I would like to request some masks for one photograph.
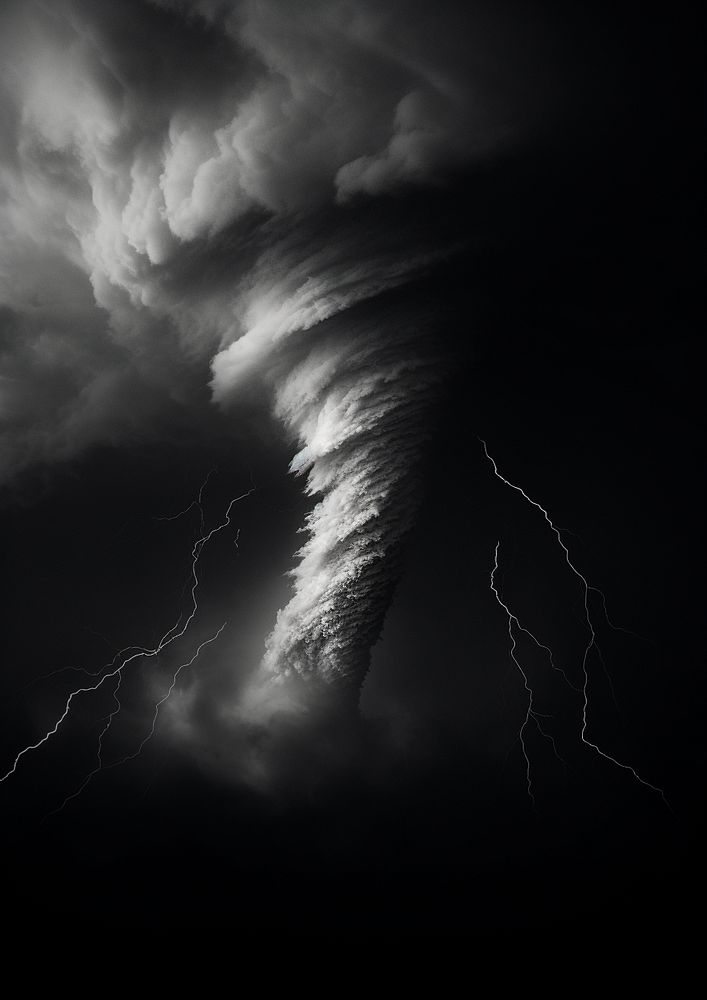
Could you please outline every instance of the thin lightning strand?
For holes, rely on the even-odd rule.
[[[205,523],[203,505],[203,494],[211,476],[215,470],[210,470],[200,488],[197,499],[187,508],[179,514],[166,519],[172,520],[188,512],[194,505],[198,508],[200,516],[200,528],[202,535],[199,541],[202,542],[200,550],[211,535],[204,539]],[[105,728],[100,735],[97,752],[98,766],[97,770],[101,770],[103,766],[102,759],[102,749],[103,741],[108,731],[111,727],[114,719],[122,707],[117,695],[122,679],[122,673],[114,694],[114,698],[117,704],[117,708],[108,717]],[[233,503],[249,495],[249,492],[236,499],[229,506],[224,524],[217,527],[212,534],[226,526],[230,521],[230,511]],[[162,640],[162,648],[164,648],[165,641],[178,629],[182,619],[182,614],[176,623],[165,635]],[[240,526],[237,530],[235,544],[237,545],[240,534]],[[182,591],[182,596],[188,584],[188,580]],[[91,774],[86,784],[92,776]]]
[[[200,531],[203,536],[205,529],[205,517],[203,505],[203,495],[211,477],[217,471],[213,467],[207,474],[201,485],[196,499],[191,502],[188,506],[181,511],[173,515],[157,517],[154,520],[161,521],[173,521],[181,518],[188,513],[195,507],[198,509],[200,522]],[[181,597],[182,599],[189,584],[188,577],[182,588]]]
[[[122,672],[118,674],[117,682],[113,692],[113,700],[115,706],[106,719],[105,724],[99,735],[97,745],[96,754],[97,766],[87,776],[76,791],[65,799],[59,808],[48,814],[46,818],[60,811],[72,799],[78,797],[88,784],[96,773],[103,769],[103,762],[102,757],[104,740],[109,730],[116,715],[120,712],[122,705],[118,697],[118,692],[122,683],[123,675]]]
[[[528,682],[528,678],[515,654],[516,642],[512,626],[514,616],[503,602],[495,586],[495,576],[498,566],[498,542],[497,542],[494,555],[494,567],[491,573],[491,588],[500,606],[505,610],[508,617],[508,631],[511,642],[510,655],[523,679],[525,689],[528,693],[528,699],[525,717],[519,731],[518,737],[526,764],[526,781],[528,793],[534,808],[536,804],[532,787],[531,764],[525,741],[525,730],[531,716],[533,700],[533,692]]]
[[[203,648],[216,641],[229,623],[224,622],[215,634],[200,644],[191,658],[179,666],[174,673],[170,684],[165,694],[156,702],[150,730],[140,743],[136,751],[109,765],[112,768],[123,764],[138,757],[148,742],[154,737],[160,710],[175,689],[178,679],[183,670],[193,665]]]
[[[94,670],[84,667],[70,666],[62,667],[38,676],[32,680],[19,691],[20,695],[43,681],[59,676],[64,673],[80,673],[90,677],[97,677],[114,665],[119,658],[133,649],[146,654],[151,651],[148,647],[138,646],[135,644],[130,644],[115,653],[109,662]]]
[[[197,592],[199,585],[197,567],[200,556],[206,544],[218,533],[231,523],[230,516],[233,505],[249,496],[256,490],[253,488],[245,493],[231,500],[227,508],[224,521],[196,541],[192,549],[191,577],[193,581],[191,587],[191,610],[182,626],[178,628],[182,615],[178,620],[163,636],[154,648],[146,650],[142,648],[130,656],[122,660],[117,668],[103,675],[97,683],[76,689],[69,694],[62,713],[52,728],[47,731],[37,742],[22,749],[17,755],[10,769],[0,779],[0,785],[15,773],[21,759],[31,752],[38,750],[53,737],[70,713],[73,700],[81,694],[92,692],[100,689],[106,681],[113,677],[120,677],[126,666],[133,661],[141,657],[150,658],[156,656],[165,648],[184,635],[196,615],[198,608]]]
[[[613,622],[609,616],[607,606],[605,594],[596,587],[590,585],[588,589],[593,592],[597,593],[600,597],[605,619],[611,629],[622,632],[646,643],[653,644],[651,640],[632,630],[626,628]]]
[[[155,520],[162,521],[171,521],[176,520],[182,517],[195,507],[199,510],[200,516],[200,529],[203,535],[205,528],[203,505],[203,494],[210,479],[216,470],[213,467],[208,473],[199,490],[197,498],[190,503],[186,508],[176,514],[157,517]]]
[[[581,693],[581,689],[572,683],[563,668],[560,667],[555,664],[552,650],[546,645],[538,640],[534,634],[522,625],[518,618],[514,615],[517,629],[527,635],[538,647],[546,652],[548,656],[551,668],[562,676],[566,684],[577,693]]]
[[[106,636],[89,626],[84,626],[82,630],[99,638],[110,648],[113,644]]]
[[[498,553],[500,542],[496,542],[494,553],[494,565],[490,575],[490,586],[497,602],[507,615],[508,621],[508,632],[511,644],[510,656],[523,680],[525,690],[528,694],[526,713],[519,731],[518,737],[526,765],[526,782],[527,792],[535,809],[536,803],[533,789],[530,758],[525,741],[525,731],[532,718],[540,734],[551,743],[556,756],[564,763],[557,750],[554,739],[542,729],[537,713],[534,708],[534,693],[526,673],[517,657],[516,652],[517,645],[513,626],[532,636],[528,631],[521,626],[517,618],[503,600],[495,583],[495,576],[498,569]]]
[[[587,662],[592,649],[597,647],[595,630],[589,608],[589,590],[600,591],[590,586],[587,580],[571,561],[569,551],[562,538],[560,530],[554,523],[547,512],[539,503],[528,496],[522,488],[511,482],[501,475],[494,459],[489,453],[486,442],[479,438],[487,458],[491,463],[495,476],[507,486],[517,492],[531,505],[540,511],[544,519],[556,537],[565,558],[566,563],[573,574],[579,579],[583,588],[585,619],[589,633],[589,640],[584,650],[582,661],[583,680],[582,693],[582,723],[580,735],[581,741],[601,756],[618,767],[631,773],[638,782],[660,795],[665,805],[672,810],[663,790],[642,778],[632,766],[615,759],[586,737],[587,724],[589,676]]]
[[[555,738],[544,730],[539,720],[541,718],[546,718],[540,713],[534,712],[533,717],[537,730],[551,745],[555,756],[563,765],[568,766],[566,761],[559,752]]]
[[[595,648],[599,660],[610,691],[613,703],[618,712],[619,709],[619,705],[610,671],[609,671],[601,649],[595,641]]]
[[[136,751],[108,765],[104,765],[102,758],[102,742],[113,718],[120,709],[121,705],[117,698],[117,691],[120,686],[120,677],[114,695],[118,706],[111,714],[100,736],[97,757],[97,765],[85,778],[78,788],[64,799],[61,805],[47,815],[47,819],[63,810],[68,803],[78,797],[86,788],[95,776],[102,771],[118,766],[138,757],[147,743],[153,738],[160,709],[173,692],[180,674],[185,669],[191,666],[197,660],[202,649],[215,641],[221,634],[228,624],[224,622],[214,635],[200,643],[195,652],[190,659],[179,666],[174,673],[169,687],[166,693],[155,705],[150,731],[142,740]]]
[[[119,657],[131,650],[139,650],[146,654],[150,652],[149,648],[130,644],[117,652],[108,663],[94,670],[82,667],[63,667],[39,676],[32,680],[21,690],[25,691],[44,680],[54,677],[66,672],[80,673],[90,677],[98,677],[111,667]],[[156,517],[156,521],[171,521],[179,519],[196,507],[199,511],[201,535],[205,533],[205,521],[203,505],[203,494],[211,478],[217,470],[213,467],[206,476],[199,489],[196,499],[181,511],[175,514]],[[86,627],[87,631],[109,642],[106,638],[93,629]],[[240,534],[240,528],[238,528],[235,544],[237,548]],[[180,626],[181,616],[173,627],[174,631]],[[189,578],[187,578],[182,595],[189,583]],[[162,639],[169,638],[169,632]]]

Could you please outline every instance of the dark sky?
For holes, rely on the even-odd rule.
[[[477,159],[449,154],[444,183],[381,190],[355,208],[355,225],[413,231],[421,246],[465,241],[459,253],[389,294],[392,308],[438,310],[437,336],[453,360],[442,398],[428,417],[423,506],[405,550],[404,567],[361,693],[361,717],[262,736],[279,756],[277,779],[266,793],[244,780],[239,755],[254,749],[232,737],[220,714],[284,602],[303,515],[312,505],[287,469],[294,448],[251,400],[237,422],[208,404],[208,356],[192,358],[180,399],[154,410],[138,395],[136,424],[19,468],[7,481],[0,501],[6,593],[3,604],[2,755],[7,762],[56,721],[75,676],[40,677],[65,666],[100,666],[126,643],[154,643],[175,618],[200,521],[195,509],[175,521],[156,520],[187,508],[211,469],[204,510],[209,523],[218,523],[231,496],[259,487],[233,511],[239,548],[226,536],[204,556],[199,641],[228,617],[235,624],[225,635],[233,674],[206,658],[185,674],[191,739],[179,737],[178,720],[136,760],[98,775],[81,796],[47,817],[86,775],[110,697],[79,702],[68,726],[1,786],[6,907],[47,934],[107,927],[302,933],[456,933],[521,926],[571,935],[592,930],[690,938],[703,891],[700,843],[704,787],[703,476],[698,342],[702,335],[704,66],[693,13],[684,3],[655,19],[628,3],[601,17],[578,4],[571,15],[543,5],[505,5],[495,21],[480,4],[475,23],[487,23],[488,74],[515,94],[524,88],[502,76],[503,54],[535,95],[528,135]],[[590,660],[589,738],[665,791],[670,804],[580,743],[581,697],[558,681],[537,649],[518,645],[563,760],[532,729],[528,736],[536,809],[528,799],[518,731],[526,709],[522,681],[509,658],[507,623],[488,586],[495,544],[500,541],[498,582],[509,605],[549,645],[577,684],[585,635],[581,593],[541,516],[493,476],[478,438],[484,438],[502,473],[545,506],[561,527],[578,568],[605,593],[610,619],[638,635],[610,629],[596,594],[590,599],[604,661]],[[222,288],[232,256],[242,262],[251,247],[248,214],[203,247],[197,237],[164,280]],[[113,759],[135,746],[149,723],[149,667],[140,667],[125,684],[122,728],[109,748]],[[342,240],[341,206],[308,206],[310,232]],[[526,23],[542,24],[536,58],[518,56]],[[177,365],[166,347],[154,367]],[[222,92],[217,70],[203,93]],[[48,418],[35,406],[30,429]]]

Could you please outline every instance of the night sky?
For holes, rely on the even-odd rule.
[[[386,4],[386,31],[410,37],[411,61],[449,69],[457,104],[432,105],[442,124],[413,169],[390,158],[375,175],[341,170],[370,154],[356,131],[384,129],[368,105],[394,106],[410,66],[370,40],[381,28],[367,3],[302,5],[296,18],[281,4],[94,4],[65,2],[25,72],[45,86],[64,77],[47,53],[70,31],[93,39],[114,71],[123,132],[109,136],[92,166],[46,127],[39,154],[15,69],[3,75],[2,220],[0,270],[3,383],[1,531],[4,564],[1,771],[54,725],[83,676],[63,668],[99,669],[132,642],[152,647],[188,607],[190,552],[203,532],[195,500],[202,485],[205,530],[222,523],[230,499],[248,493],[200,558],[199,612],[179,648],[126,667],[121,711],[105,740],[105,762],[118,761],[138,747],[176,668],[227,620],[226,630],[181,674],[154,735],[138,758],[102,771],[61,808],[95,767],[97,739],[114,706],[110,686],[77,698],[65,725],[0,785],[6,909],[47,936],[96,926],[296,934],[463,934],[501,928],[691,937],[702,896],[704,647],[702,390],[704,61],[694,8],[678,3],[660,17],[627,2],[602,15],[583,5],[521,4]],[[382,598],[356,618],[370,581],[355,596],[344,639],[355,651],[369,614],[384,621],[353,704],[249,719],[245,694],[279,610],[288,604],[303,520],[317,501],[287,468],[299,446],[270,399],[295,365],[314,366],[297,343],[256,361],[220,406],[214,359],[245,334],[223,320],[252,290],[315,279],[320,265],[325,298],[347,288],[340,310],[299,334],[346,376],[346,345],[360,335],[362,366],[382,364],[378,344],[444,372],[409,424],[416,506],[398,546],[396,521],[413,490],[406,478],[380,519],[394,541],[382,559]],[[250,92],[270,52],[292,52],[290,85],[308,58],[325,66],[340,27],[367,46],[333,52],[343,68],[332,87],[367,81],[343,104],[346,130],[315,101],[294,127],[316,137],[300,157],[293,136],[264,130],[275,167],[236,199],[162,215],[169,229],[128,236],[137,265],[84,240],[82,264],[64,231],[93,232],[79,175],[89,171],[97,214],[96,179],[149,163],[176,107],[212,132]],[[588,640],[582,593],[541,513],[495,477],[480,438],[505,477],[548,510],[581,573],[606,596],[588,595],[599,647],[588,660],[587,738],[664,792],[667,800],[582,742],[582,656]],[[528,697],[509,652],[508,620],[489,587],[498,542],[497,586],[515,615],[554,653],[575,691],[526,637],[517,642],[537,710],[561,757],[531,723],[525,730],[535,804],[529,800],[520,734]],[[20,37],[45,16],[30,2],[11,24]],[[303,630],[300,647],[276,646],[278,671],[313,640]],[[245,18],[244,50],[233,54],[232,7]],[[91,90],[111,87],[87,68]],[[383,287],[360,275],[370,261]]]

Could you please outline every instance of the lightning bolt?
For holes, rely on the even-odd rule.
[[[217,640],[228,624],[224,622],[214,635],[200,643],[191,658],[183,663],[174,671],[171,682],[166,693],[155,704],[150,730],[140,743],[136,751],[108,765],[104,765],[102,758],[102,743],[112,720],[119,711],[121,706],[117,698],[117,692],[123,675],[119,678],[114,695],[118,707],[111,713],[105,726],[99,737],[97,757],[97,765],[85,778],[78,788],[72,793],[66,797],[59,807],[48,814],[46,819],[62,811],[67,804],[80,795],[99,772],[121,765],[140,756],[145,746],[155,735],[156,725],[161,707],[168,700],[176,685],[182,671],[193,665],[204,648]]]
[[[103,742],[113,720],[120,709],[120,703],[117,697],[125,668],[136,659],[153,658],[186,633],[198,611],[198,599],[197,595],[199,586],[198,565],[200,557],[205,547],[214,536],[231,524],[231,512],[234,505],[250,496],[257,489],[255,487],[232,499],[228,505],[223,521],[208,532],[203,531],[192,548],[191,557],[191,609],[182,624],[183,613],[153,648],[137,647],[125,647],[137,651],[122,659],[117,667],[103,674],[96,683],[74,689],[68,696],[61,714],[55,723],[38,741],[23,748],[16,756],[11,767],[0,779],[0,785],[16,772],[21,760],[29,754],[38,750],[48,742],[58,731],[70,713],[73,701],[81,695],[98,691],[110,678],[117,678],[116,685],[113,694],[117,706],[110,714],[104,728],[99,736],[98,749],[99,771],[102,766],[101,754]]]
[[[592,650],[596,650],[598,657],[602,659],[597,642],[597,638],[589,607],[589,592],[593,591],[600,594],[606,607],[605,597],[599,589],[590,585],[585,577],[572,562],[568,548],[562,538],[561,530],[555,525],[546,509],[533,499],[519,486],[511,482],[501,474],[494,459],[489,453],[486,441],[479,437],[484,450],[485,455],[491,464],[495,476],[508,487],[520,494],[527,503],[539,510],[547,524],[556,537],[568,568],[581,584],[583,595],[584,617],[589,635],[582,657],[582,667],[583,683],[581,689],[582,704],[580,740],[597,754],[617,767],[630,773],[637,782],[658,794],[672,813],[672,809],[662,789],[643,778],[634,767],[613,757],[587,737],[589,692],[589,677],[588,662]],[[510,616],[511,612],[502,603],[494,587],[492,574],[492,588],[498,600]],[[532,692],[530,692],[529,712],[532,708]],[[509,616],[509,630],[513,639],[511,624]],[[521,733],[528,723],[527,715]],[[512,654],[516,651],[514,642]],[[513,654],[514,663],[518,661]],[[526,677],[526,688],[529,688]],[[528,758],[524,748],[527,763]],[[526,676],[519,666],[521,673]]]
[[[200,529],[203,535],[205,528],[205,524],[203,506],[203,494],[213,473],[217,470],[213,467],[208,473],[200,488],[196,499],[192,501],[186,508],[172,515],[161,516],[154,519],[160,521],[171,521],[179,519],[195,507],[199,510],[200,518]]]
[[[531,762],[525,739],[525,732],[529,723],[533,721],[540,735],[550,742],[555,755],[562,763],[566,763],[558,752],[554,738],[543,729],[540,720],[543,716],[534,709],[534,693],[525,670],[516,655],[517,644],[514,632],[514,627],[527,635],[541,648],[548,652],[552,663],[552,654],[549,648],[537,640],[533,634],[522,625],[517,617],[503,600],[495,583],[495,577],[499,567],[498,556],[500,542],[497,541],[494,552],[494,565],[490,575],[490,586],[497,602],[507,615],[508,621],[508,632],[510,640],[510,656],[523,680],[524,688],[528,695],[526,711],[518,736],[526,766],[526,783],[527,791],[534,808],[536,807],[531,771]]]
[[[85,667],[67,666],[46,673],[35,678],[20,690],[24,692],[41,682],[68,672],[84,674],[89,677],[99,677],[107,670],[122,656],[132,650],[136,650],[148,654],[152,651],[148,648],[134,644],[130,644],[117,652],[108,663],[95,670],[91,670]],[[205,519],[203,505],[203,494],[211,478],[217,470],[213,467],[206,476],[200,487],[196,498],[182,510],[175,514],[156,517],[155,521],[171,521],[179,519],[196,507],[199,511],[200,523],[200,530],[203,536],[205,529]],[[91,628],[85,626],[85,630],[109,643],[105,636]],[[241,529],[238,527],[235,544],[237,548]],[[182,597],[188,586],[190,578],[188,576],[182,592]],[[181,622],[181,615],[176,624],[173,628],[177,628]],[[169,632],[164,638],[169,636]]]
[[[145,653],[150,652],[149,648],[131,644],[123,648],[113,655],[110,661],[94,671],[86,667],[68,666],[57,669],[38,676],[32,680],[20,690],[20,694],[24,693],[43,681],[59,676],[65,673],[79,673],[89,677],[98,677],[115,664],[118,659],[132,650]]]
[[[175,689],[178,679],[183,670],[191,667],[200,654],[202,649],[216,641],[227,626],[228,622],[224,622],[215,634],[200,644],[191,658],[179,666],[174,673],[170,684],[165,694],[156,702],[150,729],[135,751],[108,766],[115,767],[138,757],[149,741],[154,737],[160,710]]]

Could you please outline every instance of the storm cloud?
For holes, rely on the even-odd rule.
[[[469,239],[450,222],[449,207],[465,183],[464,170],[519,142],[533,121],[531,87],[516,85],[513,63],[524,47],[482,6],[444,4],[444,13],[414,2],[203,2],[115,3],[62,0],[8,4],[2,15],[5,144],[0,161],[0,291],[3,309],[2,457],[6,477],[33,463],[67,458],[96,443],[159,434],[174,420],[199,420],[211,392],[226,422],[238,422],[238,404],[257,395],[294,447],[291,471],[306,478],[306,492],[315,502],[302,527],[306,537],[292,572],[294,592],[266,642],[264,669],[277,677],[300,676],[354,691],[361,685],[399,570],[404,540],[420,503],[419,473],[434,400],[447,364],[439,339],[443,306],[414,297],[402,307],[394,290],[420,281]],[[417,225],[414,192],[425,188],[448,192],[447,217]]]

